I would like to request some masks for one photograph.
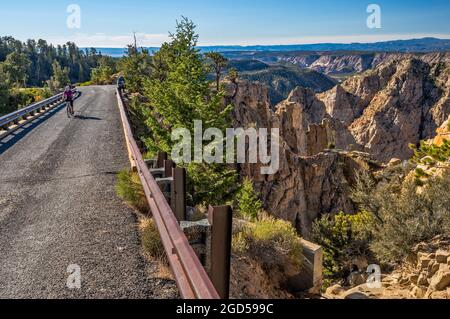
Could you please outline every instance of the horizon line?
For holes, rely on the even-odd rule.
[[[235,47],[276,46],[282,47],[287,46],[335,45],[344,45],[371,44],[396,41],[405,41],[429,39],[444,40],[450,40],[450,34],[391,34],[377,35],[322,36],[315,36],[271,39],[257,39],[246,41],[237,41],[220,43],[208,42],[199,42],[198,47]],[[80,34],[75,34],[74,36],[61,38],[48,37],[48,42],[54,45],[61,45],[69,42],[73,42],[82,48],[100,48],[121,49],[125,48],[132,43],[132,37],[123,35],[117,36],[111,36],[104,34],[96,34],[92,35]],[[171,40],[166,36],[162,35],[139,33],[138,35],[138,42],[144,43],[138,47],[153,48],[158,48],[165,42]]]

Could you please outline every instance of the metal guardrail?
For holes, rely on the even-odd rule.
[[[129,149],[131,165],[136,168],[143,186],[144,192],[153,215],[154,220],[159,231],[161,239],[182,298],[187,299],[220,299],[219,295],[212,282],[183,232],[173,211],[148,168],[143,158],[140,150],[133,136],[129,120],[119,91],[117,89],[116,93],[121,117],[128,149]]]
[[[32,115],[36,112],[44,109],[50,105],[58,102],[62,102],[63,92],[54,96],[21,109],[6,115],[0,117],[0,128],[7,128],[10,124],[15,124],[19,125],[19,121],[22,119],[26,120],[28,116]],[[74,90],[74,94],[78,91]]]

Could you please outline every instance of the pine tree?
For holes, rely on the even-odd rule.
[[[228,60],[224,56],[217,52],[211,52],[206,54],[206,57],[210,60],[211,64],[216,76],[216,90],[219,91],[220,87],[220,82],[223,69],[227,66]]]
[[[48,80],[48,85],[50,89],[53,93],[55,93],[62,88],[69,84],[70,84],[69,74],[69,70],[66,66],[66,68],[62,68],[58,61],[54,61],[52,67],[53,65],[53,75],[49,81]]]
[[[1,65],[3,72],[6,74],[7,82],[11,85],[18,87],[25,87],[28,76],[28,71],[30,67],[31,63],[26,54],[14,51],[7,56],[5,61]]]
[[[151,152],[163,151],[170,154],[175,143],[171,138],[172,130],[178,128],[186,128],[192,133],[194,129],[194,120],[202,121],[204,130],[211,128],[217,128],[225,132],[226,127],[231,127],[231,120],[230,116],[231,106],[224,107],[222,103],[223,97],[222,92],[213,92],[210,87],[211,82],[207,80],[208,68],[203,57],[197,47],[198,36],[195,31],[195,23],[184,17],[177,25],[175,34],[170,34],[171,41],[164,44],[153,60],[154,73],[145,86],[145,95],[150,102],[147,114],[147,123],[153,135],[145,141]],[[186,163],[192,187],[193,204],[207,202],[211,204],[218,203],[231,194],[236,184],[236,175],[234,170],[223,164],[213,164],[213,165]]]

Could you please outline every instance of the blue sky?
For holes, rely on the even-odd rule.
[[[43,0],[37,1],[24,0],[20,1],[1,1],[0,35],[11,35],[23,40],[30,38],[44,38],[56,44],[74,40],[79,46],[122,47],[131,42],[133,30],[137,32],[140,45],[156,46],[167,39],[167,32],[174,29],[175,21],[182,15],[189,17],[197,24],[201,45],[236,44],[244,45],[265,44],[293,44],[335,42],[369,42],[430,36],[450,38],[450,0],[409,1],[377,0],[368,1],[356,0],[232,0],[223,1],[209,0],[73,0]],[[381,6],[382,29],[369,29],[365,23],[369,14],[365,11],[371,2]],[[81,9],[81,29],[68,29],[66,22],[68,16],[67,7],[71,4],[77,4]]]

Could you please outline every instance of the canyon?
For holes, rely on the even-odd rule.
[[[291,92],[287,99],[275,105],[271,104],[267,86],[249,81],[226,82],[227,100],[234,105],[233,117],[236,127],[279,128],[281,137],[280,169],[276,175],[260,175],[259,164],[242,164],[239,168],[241,175],[251,177],[269,212],[292,223],[304,237],[308,239],[314,220],[323,214],[341,212],[353,213],[356,209],[349,196],[358,170],[380,170],[392,163],[407,160],[413,155],[409,145],[418,145],[420,141],[436,137],[436,129],[445,122],[450,114],[450,55],[446,52],[420,55],[406,54],[389,56],[372,69],[354,76],[324,92],[317,93],[310,89],[298,87]]]

